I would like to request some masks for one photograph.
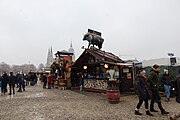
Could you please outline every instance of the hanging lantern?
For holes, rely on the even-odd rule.
[[[83,66],[83,69],[86,70],[87,68],[87,66]]]
[[[104,64],[104,68],[108,69],[107,68],[109,67],[108,64]]]

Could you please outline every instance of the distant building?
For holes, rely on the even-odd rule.
[[[170,58],[158,58],[160,59],[156,59],[144,60],[142,61],[142,65],[143,67],[154,66],[152,65],[157,64],[161,66],[170,66],[172,61],[171,60]],[[175,66],[179,66],[180,64],[180,57],[175,57],[176,61],[177,62],[173,65]]]
[[[51,45],[51,49],[50,47],[48,50],[47,60],[46,67],[50,67],[54,60],[53,56],[52,47]]]

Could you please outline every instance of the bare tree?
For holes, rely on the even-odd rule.
[[[40,63],[42,64],[39,64],[38,69],[38,71],[43,71],[45,67],[44,64]]]
[[[17,74],[20,70],[21,72],[21,67],[18,65],[12,65],[11,71],[15,74]]]
[[[23,64],[25,65],[21,65],[21,68],[23,72],[27,74],[28,73],[31,71],[37,71],[37,69],[35,65],[33,64]]]
[[[0,64],[0,76],[4,71],[8,73],[10,72],[10,67],[7,63],[3,62],[1,63]]]
[[[5,71],[8,73],[12,71],[15,75],[16,74],[21,71],[22,72],[27,74],[27,72],[28,74],[30,70],[33,71],[37,71],[36,67],[34,66],[36,65],[31,64],[17,65],[13,65],[10,67],[11,66],[3,62],[1,63],[0,64],[0,75]]]

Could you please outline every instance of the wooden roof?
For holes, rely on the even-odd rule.
[[[85,49],[85,50],[75,62],[73,66],[77,66],[87,63],[84,61],[88,61],[87,60],[91,58],[89,57],[92,57],[97,61],[93,64],[103,63],[107,63],[111,64],[118,63],[126,63],[117,56],[109,52],[106,52],[95,48],[91,48],[89,49]]]
[[[65,55],[72,55],[74,54],[65,50],[61,50],[63,51],[56,51],[58,52],[54,55],[60,55],[58,56]]]

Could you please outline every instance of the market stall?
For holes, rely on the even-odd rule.
[[[107,72],[108,70],[113,69],[115,72],[114,76],[115,80],[115,83],[118,88],[122,90],[122,92],[128,92],[133,85],[132,82],[132,70],[131,66],[127,64],[122,60],[120,58],[109,52],[106,52],[92,47],[89,49],[85,49],[85,50],[75,62],[72,66],[73,69],[71,70],[72,78],[72,86],[80,86],[81,84],[79,80],[80,77],[78,75],[81,71],[83,74],[83,82],[84,90],[90,91],[101,92],[105,92],[107,91],[109,78]],[[127,81],[129,82],[124,82]],[[126,85],[126,89],[125,87]]]
[[[74,54],[66,51],[57,51],[55,60],[51,66],[51,73],[55,74],[54,84],[55,88],[60,88],[64,90],[64,89],[69,88],[70,88],[71,84],[70,86],[71,81],[70,76],[70,72],[71,70],[69,66],[72,64],[72,55]]]

